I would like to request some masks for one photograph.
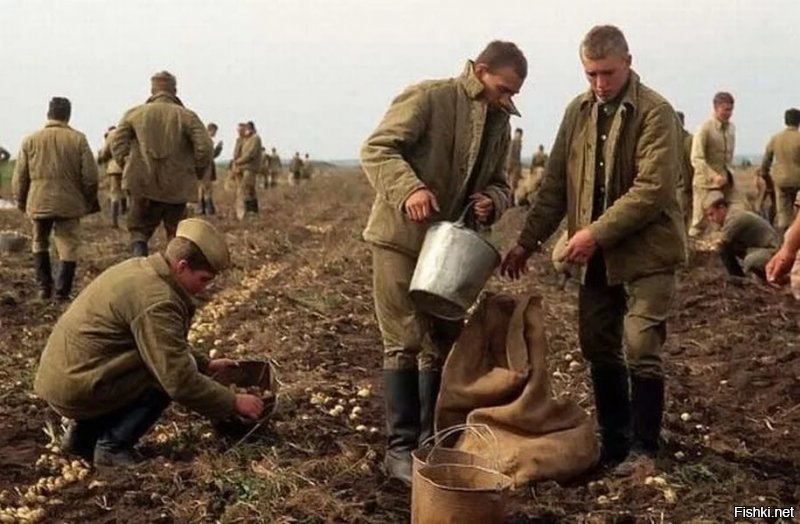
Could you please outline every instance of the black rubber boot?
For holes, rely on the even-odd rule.
[[[137,257],[144,256],[148,256],[149,252],[147,242],[143,241],[136,241],[131,244],[132,256]]]
[[[120,206],[120,202],[116,201],[111,203],[111,210],[112,226],[114,229],[118,229],[119,225]]]
[[[384,388],[386,415],[387,439],[387,448],[384,463],[389,476],[410,485],[412,477],[412,462],[411,453],[416,447],[420,432],[420,407],[418,373],[416,369],[407,370],[384,370]]]
[[[127,214],[128,210],[128,200],[127,198],[123,196],[120,200],[121,208],[121,214],[123,215]]]
[[[103,423],[103,429],[95,445],[93,458],[95,466],[120,467],[132,467],[142,460],[134,448],[139,440],[157,421],[170,402],[170,398],[162,391],[150,390],[145,393],[131,405],[106,418]]]
[[[624,461],[630,451],[631,443],[631,408],[628,373],[626,367],[611,367],[593,366],[591,371],[598,425],[600,429],[602,446],[600,462],[604,465],[613,465]]]
[[[98,439],[100,432],[97,426],[90,421],[70,421],[64,434],[61,441],[61,450],[68,454],[77,456],[91,462],[93,461],[95,445]]]
[[[36,274],[36,278],[39,288],[39,298],[44,299],[48,299],[52,296],[53,280],[49,252],[38,252],[33,254],[34,260],[34,265]]]
[[[206,210],[208,215],[214,215],[216,214],[215,210],[215,206],[212,198],[207,198],[206,201]]]
[[[429,370],[419,372],[419,391],[420,413],[420,430],[418,442],[420,444],[433,435],[435,430],[435,409],[441,383],[441,372]]]
[[[198,214],[201,215],[207,215],[206,199],[199,199],[198,206]]]
[[[631,375],[633,419],[633,447],[655,457],[661,447],[661,429],[664,406],[664,383],[663,378],[648,378]]]
[[[259,203],[257,199],[253,199],[252,202],[252,212],[256,214],[257,216],[259,213]]]
[[[59,270],[56,278],[55,287],[55,294],[57,299],[62,301],[69,300],[71,295],[76,268],[76,261],[60,261]]]

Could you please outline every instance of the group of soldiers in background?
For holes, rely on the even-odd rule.
[[[50,101],[45,128],[25,138],[18,155],[12,182],[15,204],[33,220],[33,250],[36,276],[42,298],[57,297],[63,299],[70,298],[80,243],[80,218],[99,211],[98,189],[100,180],[98,164],[103,166],[107,179],[112,227],[118,228],[120,217],[126,215],[132,256],[149,255],[149,240],[159,225],[163,225],[168,240],[174,238],[178,223],[187,216],[188,204],[197,201],[195,212],[204,215],[215,215],[214,187],[217,177],[216,160],[222,152],[223,142],[216,138],[218,126],[212,122],[205,126],[194,112],[185,107],[177,95],[176,77],[163,70],[151,77],[151,95],[146,102],[127,111],[117,126],[110,127],[104,137],[104,144],[95,158],[84,135],[69,126],[72,108],[68,98],[55,97]],[[259,211],[256,183],[260,177],[264,188],[275,185],[283,168],[275,148],[267,155],[253,121],[238,125],[238,135],[228,173],[235,188],[237,216],[257,215]],[[303,159],[296,152],[289,166],[289,184],[312,177],[313,169],[308,153]],[[59,263],[54,279],[50,261],[50,238],[52,232]],[[7,161],[10,155],[2,149],[0,161]]]
[[[694,135],[684,128],[684,114],[677,112],[682,132],[683,157],[681,182],[678,189],[689,239],[699,239],[706,231],[706,222],[721,229],[715,246],[730,276],[743,277],[750,272],[763,280],[765,265],[781,246],[781,236],[792,223],[799,207],[800,175],[800,109],[790,108],[784,114],[785,128],[769,139],[760,167],[747,172],[742,180],[752,179],[753,190],[749,193],[736,185],[734,174],[735,127],[731,120],[735,100],[730,93],[720,92],[713,97],[713,115],[698,127]],[[512,137],[507,166],[508,177],[516,205],[530,205],[540,182],[548,157],[541,144],[533,157],[530,169],[524,173],[522,167],[522,129],[516,128]]]

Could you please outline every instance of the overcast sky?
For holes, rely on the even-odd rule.
[[[590,27],[601,22],[618,25],[627,35],[635,67],[645,82],[686,113],[688,127],[693,128],[710,115],[712,95],[719,90],[729,90],[736,96],[737,154],[760,154],[769,136],[783,127],[783,110],[800,104],[800,76],[797,29],[800,13],[800,0],[555,0],[389,0],[153,1],[0,0],[3,25],[0,31],[0,144],[15,153],[23,136],[42,126],[50,96],[68,96],[73,102],[72,126],[86,133],[95,150],[107,125],[115,124],[126,109],[147,99],[151,73],[166,68],[178,77],[178,96],[204,120],[219,123],[226,155],[230,155],[237,121],[254,119],[266,146],[276,146],[285,158],[297,149],[319,159],[356,158],[362,141],[378,123],[392,97],[407,85],[424,79],[459,75],[466,59],[476,56],[491,39],[512,40],[520,46],[530,61],[529,77],[516,102],[523,115],[511,124],[525,128],[525,156],[540,142],[550,146],[567,101],[587,87],[577,55],[578,42]]]

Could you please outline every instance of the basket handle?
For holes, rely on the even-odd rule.
[[[463,432],[471,432],[477,436],[487,447],[490,451],[491,456],[489,459],[497,472],[501,472],[499,456],[499,443],[492,429],[486,424],[476,424],[464,423],[452,426],[438,432],[424,440],[420,445],[421,448],[430,446],[431,448],[428,456],[431,457],[447,438],[455,434]]]

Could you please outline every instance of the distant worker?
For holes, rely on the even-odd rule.
[[[174,237],[178,223],[186,216],[186,203],[197,199],[197,185],[212,159],[212,142],[204,125],[195,113],[186,108],[177,96],[176,78],[166,70],[151,76],[151,95],[145,103],[126,112],[112,136],[111,148],[114,159],[123,169],[131,196],[131,206],[128,222],[132,255],[145,257],[149,252],[148,243],[159,224],[163,224],[168,240]]]
[[[233,161],[233,170],[237,180],[237,190],[236,194],[237,206],[244,208],[245,215],[258,215],[259,209],[256,188],[256,178],[261,169],[262,142],[258,134],[254,123],[250,121],[244,125],[238,154]]]
[[[303,169],[302,167],[303,179],[307,180],[311,178],[314,172],[313,162],[311,161],[308,153],[305,153],[303,161]]]
[[[753,273],[763,280],[766,280],[765,267],[781,245],[781,237],[764,218],[755,213],[741,209],[730,209],[723,192],[714,190],[708,193],[703,205],[706,216],[710,222],[721,227],[722,236],[719,247],[719,255],[730,276],[743,277],[748,273]]]
[[[198,196],[199,214],[204,215],[214,215],[216,212],[213,196],[213,185],[217,178],[215,159],[219,157],[223,149],[223,140],[215,141],[216,135],[218,131],[218,127],[216,123],[211,122],[207,126],[209,137],[212,141],[213,145],[213,158],[206,169],[198,186]]]
[[[761,169],[761,173],[764,178],[768,188],[774,188],[776,215],[776,226],[779,232],[785,231],[791,224],[794,219],[795,213],[794,203],[800,189],[800,109],[792,108],[785,111],[785,129],[771,137],[766,147]]]
[[[37,281],[42,299],[50,298],[53,291],[53,279],[49,251],[50,232],[54,235],[55,246],[60,262],[55,282],[55,296],[60,300],[69,300],[75,274],[80,243],[80,218],[100,210],[98,200],[98,172],[94,157],[85,136],[68,125],[71,115],[71,102],[65,98],[55,97],[50,100],[47,116],[48,120],[44,128],[25,138],[19,152],[12,181],[13,190],[18,208],[26,213],[33,221],[33,238],[32,247]]]
[[[546,167],[548,159],[548,155],[545,151],[544,145],[540,144],[536,153],[533,155],[531,165],[531,171],[538,167],[542,168]]]
[[[289,165],[290,177],[290,182],[293,184],[297,184],[301,179],[303,175],[303,162],[300,156],[299,152],[295,152],[295,153]]]
[[[522,148],[523,130],[517,127],[514,131],[509,150],[507,178],[510,188],[513,193],[520,181],[522,172],[521,155]]]
[[[111,151],[111,136],[116,126],[110,126],[104,136],[104,146],[99,150],[97,158],[98,163],[105,167],[105,172],[108,182],[109,198],[111,206],[110,214],[111,212],[112,227],[116,230],[119,226],[119,217],[121,213],[122,189],[122,169],[113,158]]]
[[[685,117],[683,112],[676,111],[681,127],[682,155],[681,153],[682,177],[678,182],[679,198],[681,205],[687,230],[691,224],[692,210],[693,202],[692,198],[693,192],[693,176],[694,170],[691,161],[691,152],[693,140],[693,134],[685,129]]]
[[[691,159],[694,173],[693,180],[693,213],[689,231],[690,238],[701,235],[704,217],[703,212],[703,203],[708,192],[715,189],[723,192],[727,201],[733,204],[738,203],[738,196],[734,187],[733,164],[735,145],[735,127],[731,120],[734,108],[734,98],[729,92],[718,92],[713,99],[713,115],[699,127],[693,137]]]
[[[271,154],[267,155],[268,165],[268,182],[270,186],[275,186],[281,174],[282,168],[282,164],[281,159],[277,152],[275,147],[271,147]]]
[[[262,146],[261,151],[261,163],[259,171],[259,177],[261,181],[260,186],[261,184],[262,189],[267,189],[270,187],[269,166],[269,154],[266,149],[266,148]]]

